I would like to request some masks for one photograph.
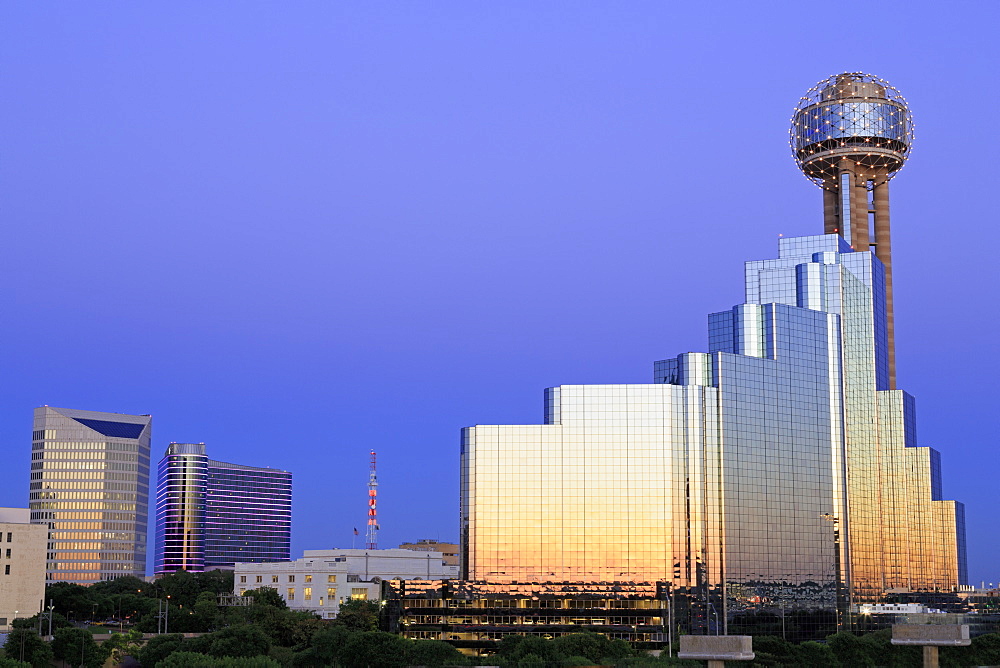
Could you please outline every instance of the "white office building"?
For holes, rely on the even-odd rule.
[[[285,562],[255,563],[235,563],[235,594],[263,587],[275,588],[291,609],[313,612],[328,620],[336,617],[340,604],[348,599],[378,601],[381,596],[381,581],[394,579],[424,580],[438,580],[458,578],[458,566],[445,564],[445,556],[440,552],[421,552],[405,549],[368,550],[364,549],[332,549],[328,550],[305,550],[301,559]]]

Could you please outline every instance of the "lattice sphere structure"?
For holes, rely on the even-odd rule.
[[[835,180],[846,159],[854,164],[852,170],[866,176],[869,189],[892,178],[907,161],[913,142],[913,121],[906,101],[897,89],[881,78],[868,74],[854,72],[833,75],[815,85],[800,100],[791,119],[790,144],[793,158],[806,177],[824,189],[835,190]]]

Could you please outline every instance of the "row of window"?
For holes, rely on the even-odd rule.
[[[327,583],[333,583],[337,582],[337,574],[327,574]],[[313,583],[313,574],[306,574],[304,577],[303,582],[308,583]],[[296,580],[296,576],[293,574],[287,576],[287,581],[293,584]],[[258,574],[255,578],[255,583],[262,583],[264,576]],[[278,583],[279,579],[279,575],[271,575],[271,583]],[[244,575],[240,575],[240,583],[246,583],[248,576]],[[353,581],[349,576],[347,581]]]
[[[368,590],[365,588],[352,588],[350,596],[351,600],[368,600]],[[303,600],[308,601],[313,600],[313,587],[303,587]],[[296,592],[294,587],[288,587],[286,591],[286,601],[295,601]],[[327,592],[326,599],[331,600],[335,598],[337,591],[335,587],[328,587]],[[324,606],[324,596],[319,596],[319,606]],[[240,595],[244,594],[247,590],[241,587],[239,590]]]
[[[31,472],[31,480],[99,480],[134,481],[138,478],[140,482],[139,488],[144,494],[148,492],[148,468],[144,468],[139,476],[133,473],[119,473],[108,471],[37,471]]]

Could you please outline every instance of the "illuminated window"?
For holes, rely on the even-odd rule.
[[[303,592],[303,596],[304,600],[312,600],[312,588],[310,587],[304,587]]]
[[[324,597],[320,596],[319,601],[319,606],[323,606],[324,604]]]
[[[294,587],[288,587],[287,590],[287,600],[290,601],[294,600],[295,596],[295,591]]]
[[[337,576],[335,575],[328,575],[328,582],[331,583],[335,583],[337,580]]]
[[[368,599],[368,590],[365,588],[351,588],[351,600],[361,600],[363,601]]]
[[[334,587],[328,587],[327,590],[327,597],[331,599],[335,597],[336,593],[336,588]]]
[[[313,578],[314,577],[310,574],[308,574],[304,576],[304,581],[307,583],[311,583]]]
[[[278,577],[277,575],[273,575],[272,578],[272,583],[278,583]]]

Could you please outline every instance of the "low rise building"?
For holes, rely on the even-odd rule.
[[[48,536],[48,526],[30,523],[30,508],[0,508],[0,629],[10,630],[14,619],[18,617],[30,617],[41,611],[44,598]]]
[[[435,539],[420,539],[415,543],[404,543],[398,546],[401,549],[406,549],[416,551],[424,551],[441,552],[444,556],[445,564],[458,566],[459,562],[458,551],[459,553],[459,544],[441,542]]]
[[[583,631],[593,631],[614,639],[622,639],[643,650],[661,649],[667,641],[673,610],[687,611],[691,604],[682,597],[676,601],[671,600],[667,582],[541,582],[527,583],[468,581],[455,579],[447,582],[437,581],[392,580],[384,583],[386,606],[384,618],[385,629],[409,639],[430,639],[446,641],[467,655],[489,655],[495,652],[501,639],[509,635],[533,636],[548,639]]]
[[[370,550],[362,549],[332,549],[328,550],[305,550],[302,558],[293,561],[262,563],[235,563],[234,593],[240,595],[249,590],[265,587],[275,588],[291,609],[313,612],[327,619],[336,617],[340,604],[348,600],[381,600],[381,581],[395,579],[420,580],[445,580],[458,577],[458,566],[446,564],[442,552],[399,549]]]

